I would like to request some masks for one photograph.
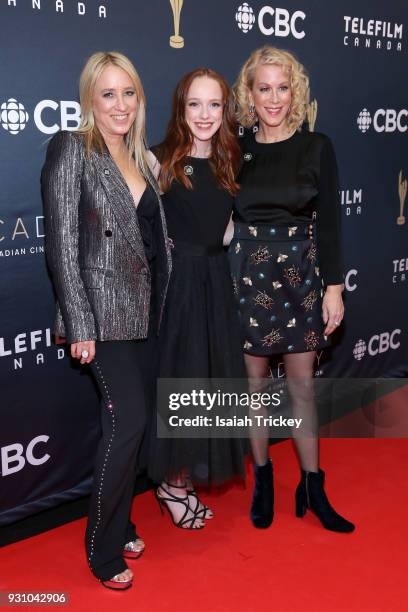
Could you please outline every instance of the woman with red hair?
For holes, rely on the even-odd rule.
[[[240,149],[235,136],[234,106],[228,84],[218,73],[209,69],[196,69],[182,78],[175,89],[172,114],[164,141],[152,150],[155,157],[153,170],[158,178],[170,237],[173,243],[173,269],[161,331],[160,378],[245,378],[245,373],[239,338],[239,329],[228,260],[223,248],[223,237],[231,215],[233,198],[239,188],[235,180],[240,160]],[[235,476],[244,474],[242,441],[238,439],[170,439],[156,438],[152,444],[150,475],[159,485],[156,494],[160,505],[167,508],[175,525],[182,528],[194,529],[204,527],[204,519],[212,518],[212,512],[200,502],[193,488],[194,484],[219,484]]]

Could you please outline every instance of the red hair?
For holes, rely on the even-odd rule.
[[[225,79],[215,71],[205,68],[198,68],[185,75],[178,83],[174,92],[172,113],[164,140],[159,147],[159,160],[161,164],[160,179],[160,186],[164,192],[168,191],[174,179],[189,189],[192,189],[192,184],[188,176],[184,173],[185,159],[191,152],[194,143],[194,139],[185,118],[186,103],[189,90],[194,78],[205,77],[215,80],[221,87],[223,104],[224,104],[222,121],[219,129],[212,138],[211,144],[212,152],[209,161],[217,181],[220,186],[232,195],[236,194],[238,190],[238,185],[235,179],[239,168],[240,160],[240,148],[236,136],[235,109],[231,90]]]

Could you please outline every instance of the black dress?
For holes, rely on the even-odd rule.
[[[218,187],[208,159],[188,157],[185,162],[193,187],[190,191],[174,180],[169,191],[162,196],[169,236],[174,245],[172,252],[173,266],[159,338],[160,346],[160,363],[159,370],[161,378],[242,378],[246,377],[239,335],[239,324],[233,292],[228,259],[223,247],[223,236],[232,211],[233,199],[229,194]],[[244,464],[243,441],[239,439],[202,438],[198,439],[172,439],[156,438],[152,440],[149,472],[152,479],[158,482],[176,475],[183,469],[187,469],[193,481],[199,484],[220,484],[236,476],[244,476]]]
[[[159,211],[159,207],[157,201],[157,197],[151,186],[148,183],[140,199],[136,210],[138,219],[139,226],[143,242],[145,252],[150,268],[154,267],[157,251],[156,238],[155,233],[157,218]]]
[[[323,289],[324,285],[343,283],[340,238],[340,208],[336,160],[330,140],[324,134],[305,132],[296,133],[285,141],[268,144],[257,143],[252,133],[241,140],[243,158],[239,181],[241,188],[236,198],[234,215],[235,229],[229,252],[234,286],[240,313],[243,351],[255,355],[269,355],[277,353],[304,352],[323,348],[331,342],[324,334],[324,325],[321,313]]]

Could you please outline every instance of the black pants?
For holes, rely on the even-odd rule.
[[[136,538],[135,526],[129,521],[136,474],[140,467],[140,454],[143,437],[147,435],[146,427],[151,418],[156,372],[157,348],[155,335],[151,334],[147,340],[141,340],[96,342],[96,357],[91,365],[92,372],[95,378],[102,396],[102,437],[97,450],[94,475],[94,482],[86,532],[86,547],[89,564],[95,576],[102,580],[107,580],[126,569],[126,564],[122,556],[124,544]]]

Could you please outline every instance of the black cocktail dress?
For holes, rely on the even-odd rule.
[[[173,266],[160,333],[160,378],[246,378],[240,339],[239,323],[227,255],[223,247],[223,236],[232,211],[233,198],[218,186],[208,159],[187,157],[186,170],[194,188],[190,190],[174,180],[169,191],[162,196],[169,236],[174,244],[172,251]],[[235,476],[244,476],[244,462],[243,441],[237,438],[165,439],[156,437],[152,443],[149,471],[151,478],[157,482],[176,475],[183,469],[188,470],[193,481],[199,484],[220,484]]]

